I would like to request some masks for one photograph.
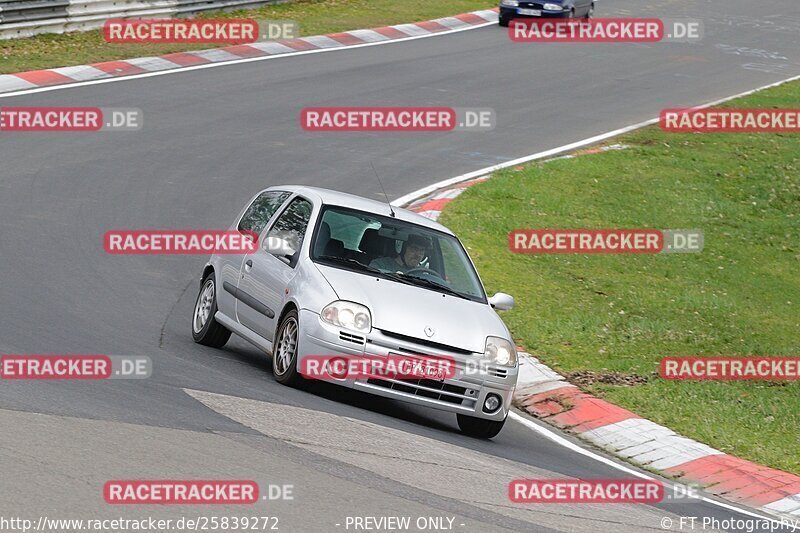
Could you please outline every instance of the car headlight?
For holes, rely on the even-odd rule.
[[[369,309],[361,304],[345,301],[335,301],[325,307],[322,311],[320,315],[323,321],[335,326],[366,333],[371,332],[371,315]]]
[[[486,338],[486,343],[484,356],[492,363],[504,366],[512,367],[516,365],[517,359],[516,349],[513,344],[503,338],[490,336]]]
[[[501,0],[501,5],[505,6],[514,7],[518,7],[519,3],[518,0]]]
[[[549,3],[545,3],[543,6],[544,11],[545,10],[552,11],[561,11],[564,9],[561,5]]]

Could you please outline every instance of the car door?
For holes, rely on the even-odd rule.
[[[237,293],[236,313],[239,323],[271,342],[277,325],[278,315],[283,306],[286,296],[285,291],[294,274],[313,209],[312,202],[301,196],[295,196],[272,223],[268,231],[262,233],[258,250],[245,256],[240,273],[240,278]],[[271,239],[282,239],[291,244],[294,253],[290,255],[275,255],[267,251],[266,247]]]
[[[251,232],[257,235],[261,234],[275,214],[291,195],[290,191],[268,190],[262,192],[255,196],[241,214],[235,227],[241,232]],[[245,260],[245,254],[218,255],[218,277],[220,286],[217,292],[218,309],[232,320],[236,320],[236,288],[239,284],[240,272]]]

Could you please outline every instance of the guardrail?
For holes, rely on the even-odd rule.
[[[73,31],[84,31],[101,27],[106,19],[168,18],[183,16],[210,10],[226,10],[278,3],[286,0],[0,0],[0,39],[8,39],[26,37],[43,33],[63,33]]]

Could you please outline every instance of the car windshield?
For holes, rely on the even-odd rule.
[[[311,246],[311,259],[335,267],[377,276],[470,300],[486,303],[485,293],[472,264],[458,239],[448,234],[386,216],[335,206],[326,206],[321,214]]]

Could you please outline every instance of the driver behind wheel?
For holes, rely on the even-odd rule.
[[[387,272],[397,272],[406,273],[412,270],[425,267],[420,262],[425,258],[427,245],[427,238],[417,234],[412,234],[403,244],[400,254],[394,257],[383,257],[373,260],[369,265]]]

